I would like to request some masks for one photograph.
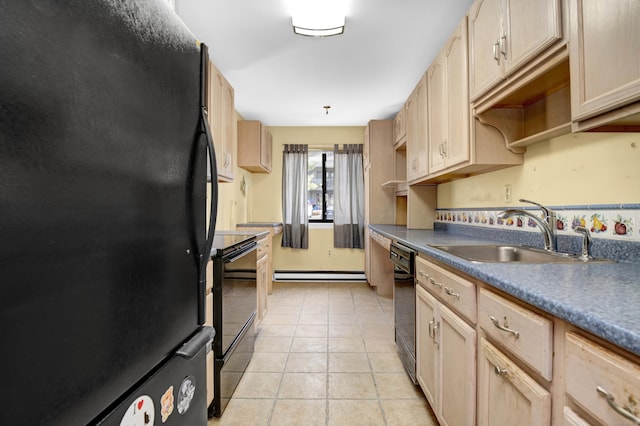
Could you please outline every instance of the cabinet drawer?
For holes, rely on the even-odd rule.
[[[388,250],[390,249],[391,241],[391,240],[374,231],[370,231],[370,237],[377,243],[383,247]]]
[[[489,336],[506,347],[517,357],[540,373],[547,380],[552,380],[553,330],[553,325],[552,321],[532,312],[525,308],[503,298],[484,288],[480,290],[479,311],[479,323]]]
[[[444,301],[444,304],[474,323],[477,323],[476,294],[476,285],[454,274],[419,257],[416,257],[416,277],[418,284],[437,296]]]
[[[604,424],[629,425],[636,424],[617,411],[613,406],[613,403],[631,416],[640,417],[640,366],[584,338],[573,333],[566,333],[566,393],[579,405]],[[608,402],[605,391],[611,395]]]

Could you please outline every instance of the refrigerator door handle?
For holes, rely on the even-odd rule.
[[[210,257],[210,253],[212,248],[217,214],[218,193],[217,188],[217,169],[215,152],[207,119],[206,107],[201,107],[201,118],[207,143],[208,159],[211,172],[212,186],[212,192],[210,202],[210,206],[209,227],[207,233],[207,239],[205,245],[203,264],[205,268]]]
[[[184,343],[182,347],[176,351],[176,354],[181,357],[187,359],[191,359],[197,355],[206,345],[210,345],[215,335],[215,331],[212,327],[206,326],[201,328],[199,332],[194,335],[194,336]]]
[[[210,253],[212,248],[217,214],[218,195],[217,184],[217,163],[210,129],[208,123],[206,100],[205,94],[207,90],[208,49],[206,45],[202,42],[201,46],[200,91],[200,132],[205,135],[209,165],[211,176],[211,192],[210,205],[209,226],[204,247],[204,252],[199,254],[199,267],[198,290],[201,299],[198,304],[198,323],[203,324],[205,320],[205,309],[206,269],[207,264],[210,258]],[[196,230],[197,236],[200,230]]]

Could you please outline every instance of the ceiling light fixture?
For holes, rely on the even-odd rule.
[[[298,0],[293,4],[292,23],[294,33],[301,35],[313,37],[327,37],[342,34],[344,31],[345,22],[344,5],[344,0]]]
[[[322,107],[325,109],[326,112],[325,115],[328,115],[329,110],[331,107],[330,105],[326,105]]]

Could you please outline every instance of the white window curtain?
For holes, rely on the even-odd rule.
[[[308,144],[284,144],[283,156],[282,191],[283,228],[282,247],[286,247],[308,249],[308,214],[307,210],[308,194]]]
[[[364,176],[363,171],[362,144],[344,144],[342,151],[338,145],[334,145],[334,248],[364,248]]]

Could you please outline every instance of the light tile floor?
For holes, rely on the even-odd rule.
[[[365,283],[273,283],[273,294],[268,298],[269,312],[260,325],[253,358],[221,418],[209,420],[208,425],[431,425],[438,424],[419,387],[413,385],[403,368],[395,348],[393,326],[393,308],[391,298],[380,297]]]

